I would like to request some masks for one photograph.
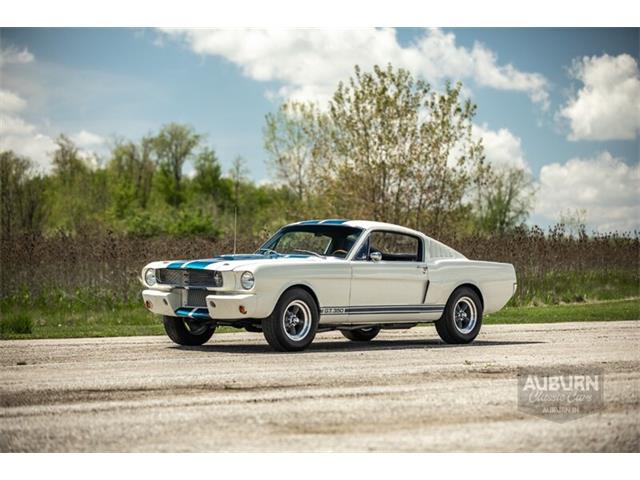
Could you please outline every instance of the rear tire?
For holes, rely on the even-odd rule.
[[[341,330],[341,333],[348,339],[352,341],[370,341],[377,336],[380,331],[380,327],[366,327],[361,329],[353,330]]]
[[[215,326],[206,325],[196,320],[189,319],[182,317],[163,316],[164,327],[167,334],[172,341],[180,345],[191,346],[198,346],[207,342],[212,336],[215,330]]]
[[[315,337],[319,320],[318,307],[312,295],[304,289],[294,288],[285,292],[280,298],[271,316],[262,321],[262,328],[264,336],[271,347],[277,351],[298,351],[303,350],[309,346]]]
[[[472,342],[477,336],[480,330],[482,322],[483,306],[479,296],[475,291],[467,287],[461,287],[454,291],[447,303],[442,317],[435,323],[436,329],[440,337],[445,343],[452,344],[463,344]]]

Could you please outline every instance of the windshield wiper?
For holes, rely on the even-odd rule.
[[[324,256],[316,252],[308,250],[300,249],[294,249],[291,251],[296,252],[297,252],[309,254],[322,258],[324,258]]]

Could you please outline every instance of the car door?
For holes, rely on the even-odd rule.
[[[351,262],[351,279],[350,300],[348,312],[350,323],[399,323],[427,319],[432,309],[425,303],[429,274],[425,260],[425,251],[423,239],[414,235],[388,230],[374,230],[369,233],[368,237]]]

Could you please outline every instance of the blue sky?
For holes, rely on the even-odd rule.
[[[73,137],[83,149],[105,155],[110,139],[117,135],[136,139],[170,121],[189,123],[205,135],[226,168],[238,154],[246,160],[252,177],[258,182],[269,177],[261,141],[264,116],[288,98],[325,102],[338,80],[346,78],[355,62],[365,66],[389,61],[440,87],[446,79],[462,80],[467,93],[478,106],[477,134],[485,139],[488,160],[500,165],[516,165],[530,170],[538,185],[538,199],[532,222],[547,224],[557,219],[560,210],[584,209],[590,227],[604,230],[639,228],[638,130],[640,125],[640,80],[638,76],[639,29],[446,29],[242,31],[171,31],[123,29],[1,29],[0,38],[2,52],[0,84],[0,145],[31,156],[46,169],[51,139],[61,132]]]

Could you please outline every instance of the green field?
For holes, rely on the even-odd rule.
[[[150,335],[163,335],[164,330],[158,317],[149,313],[140,305],[91,311],[56,309],[6,309],[0,320],[0,336],[5,339],[54,338],[123,336]],[[546,306],[512,307],[504,309],[498,313],[485,316],[484,324],[589,321],[633,320],[640,319],[640,298],[586,303],[563,304]],[[225,327],[218,332],[230,332],[239,330]]]

